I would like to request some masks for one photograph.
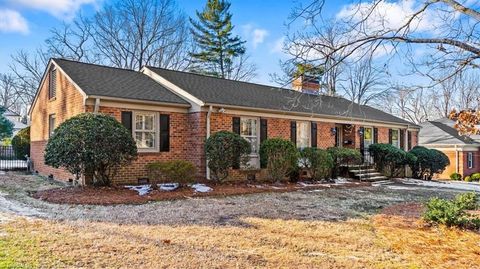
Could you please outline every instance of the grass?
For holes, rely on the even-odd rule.
[[[253,268],[257,267],[282,268],[479,268],[478,259],[480,252],[480,237],[478,233],[445,228],[426,227],[421,223],[395,216],[378,215],[369,219],[334,222],[249,218],[243,219],[245,226],[211,226],[189,225],[179,226],[145,225],[121,225],[104,222],[56,222],[44,220],[27,220],[19,218],[11,222],[0,224],[0,230],[5,232],[0,238],[0,268],[172,268]]]

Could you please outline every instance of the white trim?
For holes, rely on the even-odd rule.
[[[38,88],[37,89],[35,96],[29,111],[28,114],[31,118],[31,114],[33,111],[33,109],[37,102],[40,91],[42,88],[45,82],[47,76],[52,65],[54,65],[57,70],[61,71],[61,72],[67,79],[81,94],[84,98],[84,104],[87,97],[87,95],[68,75],[54,60],[55,59],[50,59],[45,70],[40,84]],[[57,96],[58,92],[56,92]]]
[[[373,125],[377,127],[382,127],[399,128],[403,129],[407,128],[416,128],[406,124],[396,124],[387,122],[345,117],[338,116],[324,115],[309,113],[297,112],[278,110],[255,108],[251,108],[218,104],[213,104],[208,103],[208,104],[218,108],[223,108],[226,110],[222,113],[237,115],[253,116],[257,117],[268,118],[280,118],[293,120],[297,120],[312,121],[333,123],[344,124],[367,125]],[[413,129],[412,130],[417,131],[420,129]]]
[[[191,94],[164,78],[148,68],[149,67],[145,67],[140,70],[140,72],[141,72],[165,87],[175,94],[184,99],[192,105],[192,109],[200,109],[206,105],[204,102]]]
[[[427,148],[441,150],[461,151],[478,151],[480,146],[480,145],[470,145],[452,144],[448,145],[436,144],[426,144],[428,145],[423,144],[419,144],[419,146],[423,146]]]
[[[95,105],[95,99],[99,98],[103,101],[101,106],[106,107],[112,107],[128,109],[158,111],[173,112],[188,113],[188,108],[191,106],[187,104],[177,104],[158,102],[151,102],[139,100],[118,98],[105,97],[99,96],[93,95],[95,96],[89,96],[84,105]]]

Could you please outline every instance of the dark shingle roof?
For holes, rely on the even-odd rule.
[[[62,59],[53,59],[66,73],[87,95],[91,95],[141,100],[170,103],[179,104],[189,104],[184,100],[142,73],[130,70],[84,63]]]
[[[152,67],[147,67],[151,70],[206,103],[229,105],[245,107],[277,110],[281,110],[287,112],[297,112],[308,113],[331,116],[379,121],[416,126],[412,123],[371,107],[357,104],[350,101],[344,98],[321,95],[313,95],[300,93],[296,91],[270,86],[218,78],[191,73],[170,70]]]
[[[476,140],[466,136],[459,135],[458,131],[454,127],[454,121],[446,118],[442,118],[434,121],[428,121],[419,125],[422,127],[419,133],[419,144],[422,145],[475,145],[480,145]]]

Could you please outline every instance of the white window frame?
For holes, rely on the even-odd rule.
[[[260,143],[260,118],[254,117],[240,117],[240,136],[245,139],[250,143],[250,138],[255,138],[256,140],[256,146],[257,152],[254,152],[250,154],[250,156],[255,157],[259,155]],[[256,122],[256,135],[243,135],[242,132],[242,122],[245,120],[255,120]]]
[[[391,144],[396,147],[399,148],[400,148],[401,143],[400,140],[401,139],[400,136],[400,130],[398,129],[391,129],[391,139],[392,143]],[[397,132],[397,144],[394,143],[393,134],[394,131]]]
[[[474,168],[473,152],[468,152],[467,155],[467,165],[469,169]]]
[[[160,140],[159,133],[159,114],[158,112],[148,111],[132,111],[132,135],[136,143],[138,151],[141,152],[159,152],[159,138]],[[136,122],[137,115],[152,115],[154,116],[153,121],[154,145],[155,146],[151,148],[149,147],[139,147],[137,143],[136,134],[138,132],[145,132],[143,133],[152,132],[142,129],[137,129]]]
[[[49,114],[48,117],[48,137],[51,137],[53,134],[55,129],[56,121],[56,115],[54,114]],[[52,123],[53,120],[53,125]]]
[[[296,124],[296,144],[297,148],[304,148],[311,147],[311,122],[307,121],[297,121]],[[305,147],[301,147],[299,144],[300,139],[299,135],[300,127],[299,129],[300,124],[306,124],[307,128],[307,144]]]

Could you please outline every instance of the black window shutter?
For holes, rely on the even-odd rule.
[[[389,144],[392,144],[392,129],[389,129]]]
[[[341,130],[337,127],[334,127],[335,137],[335,147],[339,147],[340,146],[339,143],[339,134],[340,136],[339,131]]]
[[[130,111],[122,111],[121,114],[121,122],[124,127],[132,133],[132,112]]]
[[[296,134],[296,121],[291,121],[291,141],[295,146],[296,144],[296,139],[297,141]]]
[[[412,135],[411,131],[408,131],[407,134],[407,139],[408,141],[407,144],[408,142],[407,146],[407,150],[410,150],[412,147]]]
[[[267,119],[260,119],[260,144],[262,143],[267,139],[268,135]]]
[[[399,130],[400,134],[399,136],[400,142],[400,148],[403,149],[404,149],[405,145],[405,135],[404,130]]]
[[[311,147],[316,148],[317,146],[317,123],[315,122],[311,122]]]
[[[364,143],[364,127],[360,127],[359,129],[360,133],[360,150],[363,157],[365,152],[364,153],[365,148]]]
[[[166,114],[161,114],[160,117],[160,151],[163,152],[168,152],[170,148],[170,116]]]
[[[373,141],[375,144],[378,143],[378,128],[373,128],[373,135],[374,141]]]
[[[237,134],[240,134],[240,117],[233,117],[232,120],[232,131]]]

